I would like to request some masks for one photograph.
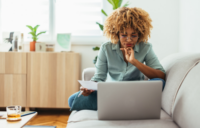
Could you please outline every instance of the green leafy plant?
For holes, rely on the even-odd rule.
[[[46,31],[41,31],[43,32],[36,33],[37,31],[37,27],[38,29],[39,25],[37,25],[34,27],[33,27],[29,25],[25,25],[32,31],[28,33],[32,35],[32,37],[33,41],[37,41],[38,40],[38,36],[44,33],[46,33]]]
[[[123,0],[106,0],[112,5],[113,9],[114,10],[120,7],[126,7],[130,4],[129,1],[127,2],[122,6],[120,5],[122,4]],[[103,31],[104,26],[98,22],[95,23],[98,24],[100,29]],[[94,52],[95,51],[99,51],[97,50],[101,49],[97,46],[93,47]],[[106,12],[102,9],[101,11],[103,15],[104,14],[106,16],[108,16]],[[93,61],[93,62],[95,65],[98,57],[97,55]]]

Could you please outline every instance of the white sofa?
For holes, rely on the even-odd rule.
[[[200,53],[178,53],[169,56],[163,59],[161,63],[166,71],[166,84],[162,94],[161,115],[161,119],[141,120],[128,120],[104,121],[98,120],[97,111],[87,110],[77,111],[73,111],[68,119],[68,123],[67,128],[124,128],[122,127],[129,128],[200,128],[200,62]],[[85,81],[89,80],[94,74],[96,68],[88,68],[83,71],[82,76]]]

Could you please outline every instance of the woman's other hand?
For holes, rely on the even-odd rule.
[[[80,89],[82,91],[83,91],[82,95],[84,96],[88,96],[93,92],[95,91],[93,90],[88,90],[88,89],[81,86]]]
[[[125,56],[127,61],[132,64],[134,65],[136,62],[136,60],[134,56],[134,51],[132,47],[129,47],[125,48],[120,48],[120,50],[124,50],[125,52]]]

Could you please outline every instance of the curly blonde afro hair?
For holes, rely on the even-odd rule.
[[[140,8],[135,7],[133,8],[125,7],[121,7],[112,12],[108,17],[105,22],[103,32],[106,37],[110,39],[112,43],[117,44],[117,43],[119,40],[119,32],[125,32],[125,29],[131,27],[129,28],[133,28],[137,33],[138,31],[139,38],[137,42],[138,43],[144,41],[142,42],[147,42],[149,37],[150,37],[150,32],[153,27],[151,23],[152,21],[148,13],[144,10]]]

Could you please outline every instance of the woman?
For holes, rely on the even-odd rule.
[[[150,30],[153,28],[151,23],[152,21],[147,12],[139,8],[133,8],[123,7],[115,10],[106,20],[104,26],[104,34],[112,41],[103,44],[100,49],[96,65],[96,70],[95,74],[91,79],[91,81],[99,82],[102,81],[127,81],[140,80],[144,80],[144,75],[152,80],[159,80],[163,81],[163,90],[165,83],[165,71],[159,61],[152,48],[151,44],[147,42],[150,35]],[[83,92],[82,95],[87,96],[94,90],[88,90],[82,87],[80,88]],[[69,106],[71,107],[73,101],[77,93],[76,93],[69,97]]]

